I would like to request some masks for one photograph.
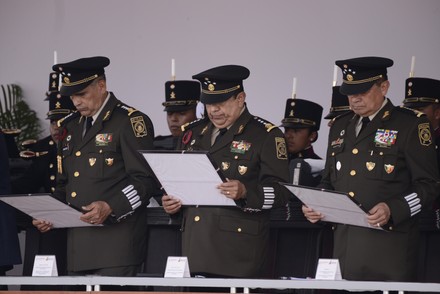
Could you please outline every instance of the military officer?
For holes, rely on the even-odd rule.
[[[84,211],[80,219],[91,226],[68,229],[67,262],[69,274],[78,275],[91,274],[113,276],[135,276],[145,256],[146,240],[146,208],[154,183],[151,174],[138,150],[152,149],[154,133],[153,126],[148,116],[124,104],[116,98],[112,92],[108,92],[104,68],[111,62],[107,57],[96,56],[79,59],[68,63],[54,65],[52,69],[61,74],[62,80],[61,94],[70,96],[78,111],[65,117],[60,123],[65,123],[66,133],[62,143],[62,167],[59,171],[55,196]],[[43,232],[50,230],[51,224],[41,220],[35,220],[33,224]]]
[[[49,89],[46,94],[46,98],[49,102],[49,110],[46,118],[50,120],[50,135],[38,141],[32,140],[28,140],[22,143],[28,150],[20,152],[21,157],[27,159],[32,159],[32,163],[26,170],[22,176],[11,182],[12,192],[16,194],[23,194],[43,192],[47,193],[51,193],[55,192],[57,171],[57,149],[58,143],[62,141],[65,134],[65,129],[57,126],[57,121],[76,110],[69,96],[62,96],[59,92],[59,75],[56,71],[49,74]],[[26,229],[26,246],[23,270],[23,275],[28,276],[32,275],[34,259],[35,255],[56,255],[58,275],[66,275],[66,230],[62,229],[55,230],[42,234],[34,227],[30,224]]]
[[[167,114],[167,122],[171,135],[165,136],[157,136],[154,140],[154,145],[155,149],[164,150],[175,150],[177,145],[177,141],[182,132],[182,126],[192,121],[196,120],[196,112],[197,104],[200,98],[200,82],[193,80],[177,80],[173,81],[167,81],[165,84],[165,102],[162,103]]]
[[[183,210],[184,216],[182,254],[188,257],[191,272],[207,276],[250,277],[258,277],[263,267],[268,250],[269,232],[269,213],[271,208],[284,204],[289,194],[278,183],[288,180],[288,164],[285,140],[281,130],[266,120],[250,114],[245,101],[246,95],[243,88],[243,80],[249,76],[249,69],[238,65],[226,65],[213,68],[192,76],[201,82],[202,87],[201,102],[205,105],[208,117],[194,122],[185,127],[178,149],[189,150],[207,150],[227,178],[227,182],[219,184],[218,188],[224,196],[235,200],[237,207],[187,207]],[[165,212],[173,214],[181,209],[181,202],[170,194],[163,197]]]
[[[407,79],[406,82],[404,106],[418,110],[426,114],[433,130],[433,136],[437,154],[437,160],[440,169],[440,80],[431,79],[429,78],[413,77]],[[429,209],[424,214],[434,219],[434,224],[437,229],[440,229],[440,197],[438,197],[433,207],[434,211],[433,214]]]
[[[388,232],[368,228],[337,224],[334,231],[334,257],[340,260],[343,279],[355,280],[414,281],[416,277],[418,242],[418,216],[422,208],[430,206],[438,192],[439,175],[434,145],[428,120],[422,113],[393,105],[386,95],[390,84],[387,77],[387,68],[393,65],[393,61],[387,58],[377,57],[362,57],[336,61],[343,74],[343,82],[340,89],[341,93],[348,96],[352,111],[337,117],[330,130],[326,164],[323,178],[319,187],[345,192],[363,205],[370,212],[366,219],[370,225],[385,228]],[[320,213],[303,206],[303,212],[312,223],[322,218]]]
[[[350,108],[347,96],[340,93],[339,88],[340,90],[340,86],[334,86],[333,88],[332,86],[332,91],[331,106],[329,112],[329,113],[323,118],[329,120],[328,125],[330,128],[331,126],[334,118],[345,113],[350,111]]]

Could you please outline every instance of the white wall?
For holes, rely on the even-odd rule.
[[[400,104],[404,97],[404,81],[408,76],[412,54],[416,56],[416,75],[440,79],[440,37],[440,1],[436,0],[374,0],[364,1],[342,0],[223,0],[219,1],[203,0],[122,0],[0,0],[0,84],[16,83],[22,86],[26,100],[44,120],[48,108],[47,102],[43,102],[48,85],[48,77],[53,61],[53,51],[57,50],[59,63],[87,56],[104,55],[112,59],[107,71],[109,88],[122,100],[148,114],[155,124],[156,134],[168,134],[162,103],[164,99],[164,83],[171,75],[171,58],[175,58],[177,79],[190,79],[192,75],[214,66],[236,63],[246,66],[251,70],[251,75],[245,83],[248,104],[251,112],[279,124],[284,113],[285,101],[292,94],[292,77],[298,77],[297,97],[321,103],[325,115],[329,109],[334,60],[371,55],[385,56],[394,59],[395,65],[388,71],[392,86],[389,94],[394,104]],[[325,153],[328,130],[325,120],[321,126],[320,138],[314,147],[322,157]]]

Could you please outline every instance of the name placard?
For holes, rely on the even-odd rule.
[[[169,256],[167,260],[167,262],[164,277],[167,278],[177,278],[190,277],[190,273],[189,269],[188,258],[186,257],[181,257]]]
[[[58,276],[56,257],[53,255],[36,255],[34,260],[34,264],[32,274],[32,276]]]

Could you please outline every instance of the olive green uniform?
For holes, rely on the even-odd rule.
[[[277,128],[263,119],[252,116],[246,109],[230,128],[215,144],[211,146],[211,136],[215,126],[208,120],[200,120],[190,124],[186,129],[179,144],[178,149],[191,150],[207,150],[224,174],[226,178],[238,180],[245,185],[247,191],[246,198],[236,202],[238,207],[188,207],[184,209],[183,232],[183,255],[188,257],[191,273],[198,273],[214,275],[237,277],[257,277],[263,266],[268,249],[269,233],[269,212],[272,207],[284,204],[290,192],[281,187],[277,182],[287,182],[289,174],[286,148],[283,133]]]
[[[80,271],[123,266],[138,265],[144,260],[146,247],[146,207],[154,184],[144,159],[139,155],[138,150],[153,149],[153,143],[154,133],[153,126],[148,116],[121,103],[111,92],[111,95],[92,127],[82,139],[84,117],[75,118],[66,124],[67,136],[62,142],[63,174],[59,175],[59,179],[55,195],[64,199],[78,209],[95,201],[104,201],[108,203],[113,211],[106,221],[107,225],[99,227],[74,228],[68,230],[68,271]]]
[[[390,99],[357,138],[355,128],[360,117],[350,112],[337,118],[330,130],[326,166],[321,186],[324,188],[347,192],[368,210],[380,202],[386,203],[392,212],[390,222],[384,226],[389,232],[347,225],[337,225],[334,234],[334,257],[340,260],[343,279],[359,280],[411,281],[415,279],[417,264],[418,238],[418,214],[423,207],[429,207],[438,193],[438,184],[439,176],[434,146],[427,118],[420,113],[407,109],[393,106]]]

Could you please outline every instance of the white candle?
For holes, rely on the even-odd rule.
[[[333,87],[336,86],[337,80],[337,76],[338,66],[334,65],[333,80]]]
[[[296,86],[297,80],[295,76],[293,79],[292,97],[292,98],[296,98]]]
[[[57,52],[58,51],[54,50],[54,65],[57,64]]]
[[[171,62],[171,76],[172,80],[175,80],[176,75],[175,74],[175,59],[172,59]]]
[[[415,58],[415,56],[412,56],[411,63],[411,67],[409,76],[412,77],[414,76]]]

